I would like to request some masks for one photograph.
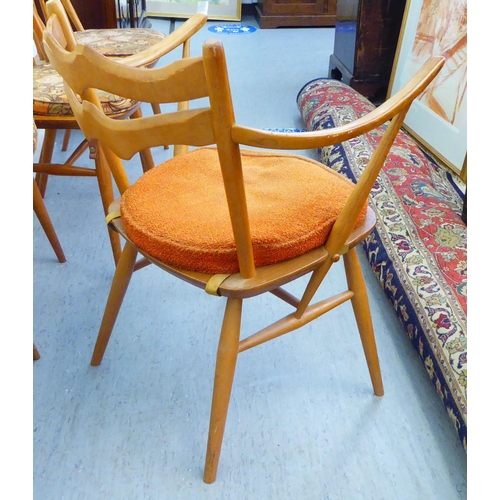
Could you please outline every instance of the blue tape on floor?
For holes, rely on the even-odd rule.
[[[264,130],[275,132],[284,132],[289,133],[300,132],[304,132],[308,131],[306,129],[290,128],[265,128]]]
[[[229,24],[223,25],[209,26],[208,31],[220,34],[249,34],[255,32],[257,28],[250,26],[246,25]]]

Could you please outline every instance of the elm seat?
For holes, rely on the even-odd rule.
[[[234,273],[239,271],[236,247],[225,197],[221,171],[216,148],[201,148],[171,159],[149,171],[125,192],[121,201],[121,213],[123,226],[130,240],[141,250],[165,264],[188,270],[211,274]],[[354,185],[345,178],[307,158],[293,155],[281,155],[243,150],[242,158],[255,264],[259,267],[277,263],[299,256],[324,244]],[[357,218],[356,227],[361,223],[366,214],[366,206]]]
[[[66,96],[62,77],[54,70],[50,64],[40,64],[33,67],[33,113],[35,116],[73,116],[73,112]],[[97,93],[104,111],[108,115],[121,115],[125,113],[131,112],[140,104],[136,101],[118,96],[112,93],[98,91]]]

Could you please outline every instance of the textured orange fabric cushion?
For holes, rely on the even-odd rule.
[[[137,247],[164,263],[189,270],[212,274],[239,272],[236,251],[216,149],[202,148],[173,158],[149,171],[124,193],[121,203],[122,221],[127,234]],[[242,150],[245,185],[255,261],[257,267],[280,262],[303,254],[324,244],[333,224],[352,190],[352,182],[338,176],[318,163],[305,158]],[[366,213],[365,209],[359,218],[358,225]]]

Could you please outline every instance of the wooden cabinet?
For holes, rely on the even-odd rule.
[[[116,9],[115,0],[72,0],[72,3],[84,28],[89,29],[115,28],[117,27],[116,16]]]
[[[107,28],[149,27],[150,23],[145,16],[146,11],[145,0],[72,0],[72,3],[85,29],[98,28],[96,29]]]
[[[268,28],[287,27],[308,27],[335,26],[336,20],[336,6],[337,0],[258,0],[256,7],[256,15],[260,28],[264,29]]]
[[[385,96],[388,86],[401,26],[406,0],[337,0],[337,18],[333,53],[330,57],[329,76],[340,80],[349,85],[366,97]]]

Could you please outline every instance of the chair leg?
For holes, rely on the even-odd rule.
[[[379,396],[383,396],[384,392],[376,344],[365,282],[360,265],[355,246],[344,255],[344,264],[346,272],[347,281],[349,289],[354,292],[354,296],[351,301],[366,359],[375,395]]]
[[[65,256],[52,223],[47,211],[36,181],[33,178],[33,207],[36,215],[60,263],[66,262]]]
[[[61,150],[64,152],[66,152],[69,144],[69,142],[71,135],[71,129],[67,129],[64,131],[64,135],[63,142]]]
[[[102,321],[91,361],[91,366],[98,366],[101,362],[114,326],[122,303],[133,273],[138,250],[131,244],[127,242],[125,245],[116,269]]]
[[[221,331],[217,356],[209,431],[205,466],[204,481],[209,484],[214,482],[216,478],[226,419],[236,364],[238,352],[242,306],[242,299],[228,299]]]
[[[37,360],[40,359],[40,355],[38,350],[34,343],[33,344],[33,360]]]
[[[144,173],[154,168],[154,160],[152,154],[150,150],[145,150],[139,152],[140,157],[143,170]]]
[[[39,163],[45,163],[49,164],[52,160],[53,152],[57,131],[52,129],[45,129],[45,133],[39,159]],[[45,196],[46,187],[48,180],[48,174],[37,174],[36,179],[42,198]]]

